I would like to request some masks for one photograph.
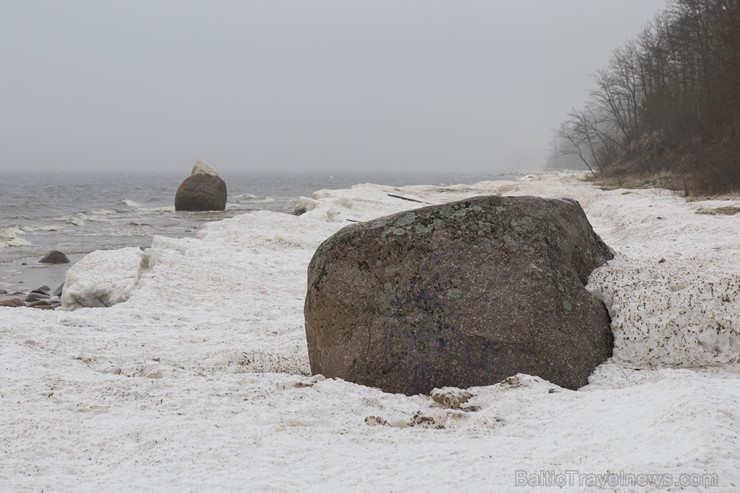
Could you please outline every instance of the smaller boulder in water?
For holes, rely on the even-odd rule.
[[[52,250],[43,256],[39,261],[39,263],[56,264],[64,264],[70,262],[69,258],[63,253],[56,250]]]
[[[175,209],[178,211],[212,211],[225,210],[227,195],[227,189],[225,183],[211,166],[202,161],[198,161],[194,166],[192,170],[192,174],[181,183],[176,193],[175,200]]]
[[[56,309],[59,305],[57,304],[53,304],[47,301],[43,300],[40,300],[29,303],[27,306],[31,308],[41,309],[48,310],[52,310]]]
[[[41,300],[45,300],[49,298],[49,294],[39,293],[41,292],[32,291],[25,299],[26,302],[31,302]]]
[[[18,298],[9,298],[11,299],[0,300],[0,307],[21,307],[26,306],[26,304],[22,299]]]

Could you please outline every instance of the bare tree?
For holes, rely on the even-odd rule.
[[[647,166],[654,170],[662,168],[691,173],[718,189],[740,188],[740,0],[671,0],[666,10],[655,17],[636,39],[615,50],[607,66],[594,75],[594,86],[582,109],[572,111],[559,129],[560,152],[577,156],[593,174]],[[638,166],[617,166],[631,161]]]

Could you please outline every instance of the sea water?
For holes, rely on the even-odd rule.
[[[37,262],[49,250],[60,250],[74,262],[91,251],[135,246],[148,247],[154,235],[177,237],[194,236],[201,224],[257,210],[268,210],[292,214],[297,197],[311,195],[315,190],[345,188],[360,183],[373,183],[397,186],[416,184],[442,185],[504,179],[510,177],[497,174],[410,174],[348,173],[331,174],[311,173],[222,173],[228,192],[227,210],[219,212],[178,212],[174,210],[174,198],[177,188],[187,174],[174,173],[0,173],[0,289],[7,293],[26,292],[45,283],[53,289],[63,281],[67,266],[49,266]]]

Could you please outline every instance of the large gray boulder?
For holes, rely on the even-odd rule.
[[[402,213],[346,227],[325,241],[317,250],[309,266],[305,315],[307,342],[312,373],[339,378],[391,392],[409,394],[426,393],[439,386],[465,387],[494,384],[517,373],[535,375],[572,390],[584,385],[595,367],[610,357],[614,346],[609,317],[603,304],[584,288],[591,271],[613,257],[610,250],[595,233],[577,201],[524,197],[486,196]]]
[[[225,183],[211,166],[202,161],[198,161],[194,166],[191,175],[183,181],[176,192],[175,201],[175,209],[178,211],[205,211],[224,210],[227,199],[227,189]]]

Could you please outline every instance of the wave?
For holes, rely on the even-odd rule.
[[[120,213],[152,214],[153,213],[155,214],[169,212],[174,212],[174,205],[169,206],[151,207],[144,207],[141,203],[128,199],[124,199],[119,203],[130,209],[119,209],[113,212]],[[131,209],[136,209],[135,211],[129,210]]]
[[[70,224],[77,226],[80,226],[84,224],[89,221],[94,222],[109,222],[109,219],[100,216],[103,214],[107,214],[109,212],[100,213],[98,212],[88,211],[86,212],[79,212],[75,213],[70,216],[66,216],[61,218],[65,223]],[[109,213],[113,213],[112,211]]]
[[[6,227],[0,228],[0,247],[10,247],[31,246],[33,244],[24,239],[17,236],[32,230],[32,229],[20,224],[16,224]]]
[[[259,203],[271,203],[275,201],[275,199],[271,197],[267,196],[257,196],[247,193],[243,193],[245,194],[240,194],[230,197],[229,200],[230,203],[242,204]]]
[[[175,212],[175,210],[174,205],[170,206],[166,206],[151,208],[142,208],[140,212],[143,213],[155,214],[168,213]]]

